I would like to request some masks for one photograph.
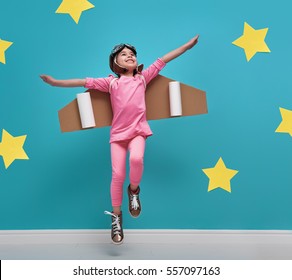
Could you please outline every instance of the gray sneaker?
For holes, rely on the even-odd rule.
[[[139,199],[140,187],[138,186],[136,193],[133,193],[130,188],[130,184],[128,187],[129,209],[129,211],[132,217],[136,217],[135,218],[139,216],[141,211],[141,203]]]
[[[111,215],[112,221],[111,238],[113,243],[117,245],[122,244],[124,237],[122,225],[122,213],[121,213],[118,215],[108,211],[104,211],[104,214]]]

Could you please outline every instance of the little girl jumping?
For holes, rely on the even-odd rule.
[[[112,212],[105,211],[105,214],[111,215],[112,221],[111,238],[114,244],[122,244],[124,237],[122,223],[122,213],[121,209],[123,192],[123,186],[126,175],[126,160],[127,152],[129,151],[130,170],[129,175],[130,183],[127,189],[129,204],[128,206],[131,216],[138,217],[142,209],[139,197],[140,191],[139,187],[143,172],[143,162],[146,138],[151,136],[152,132],[146,119],[145,91],[148,83],[164,68],[167,63],[181,55],[194,46],[198,41],[199,36],[197,35],[185,44],[159,58],[152,64],[147,69],[143,70],[143,65],[137,63],[137,52],[134,46],[127,44],[120,44],[114,47],[109,57],[110,68],[117,76],[110,75],[105,78],[93,78],[77,79],[59,80],[47,75],[40,75],[43,81],[53,86],[64,87],[83,87],[110,93],[110,97],[113,114],[113,118],[110,133],[110,140],[112,171],[112,177],[110,189],[111,199],[113,210]]]

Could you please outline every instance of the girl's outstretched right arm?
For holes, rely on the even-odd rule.
[[[54,78],[48,75],[40,75],[41,79],[45,82],[53,86],[60,87],[84,87],[86,82],[86,79],[77,79],[59,80]]]

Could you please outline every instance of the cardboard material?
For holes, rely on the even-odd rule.
[[[168,118],[172,118],[170,112],[169,87],[169,82],[175,81],[161,75],[159,75],[151,81],[147,86],[146,93],[146,111],[148,120],[155,120]],[[189,116],[203,114],[207,114],[207,109],[206,92],[181,83],[180,85],[181,89],[182,116]],[[109,92],[108,94],[97,90],[88,90],[90,93],[93,109],[95,120],[96,128],[100,127],[109,126],[111,125],[112,117],[112,112]],[[80,130],[85,130],[82,127],[76,98],[58,112],[61,129],[62,132],[70,132]]]

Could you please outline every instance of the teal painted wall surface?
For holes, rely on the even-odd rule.
[[[102,229],[110,227],[110,220],[102,211],[111,209],[109,190],[111,171],[109,139],[109,127],[71,133],[60,133],[57,111],[76,97],[84,88],[61,88],[51,87],[42,82],[38,75],[46,73],[60,79],[92,77],[105,77],[111,73],[108,64],[108,55],[113,46],[121,42],[127,42],[136,46],[139,62],[148,66],[158,57],[186,42],[196,34],[200,34],[199,44],[190,51],[168,64],[161,74],[170,78],[206,91],[209,113],[204,115],[155,121],[150,122],[154,135],[146,141],[145,169],[141,185],[142,213],[140,219],[132,219],[127,211],[127,197],[124,191],[124,228],[152,229],[292,229],[292,137],[286,133],[274,133],[281,122],[280,107],[292,110],[291,2],[287,0],[271,1],[258,0],[234,1],[230,0],[182,1],[153,0],[143,1],[89,1],[96,7],[82,13],[79,23],[75,23],[69,15],[55,13],[62,0],[40,1],[0,0],[0,38],[14,43],[5,53],[6,64],[0,63],[0,134],[4,129],[14,136],[28,135],[23,147],[30,160],[16,160],[6,169],[0,156],[0,230],[21,229]],[[242,35],[245,21],[255,29],[269,28],[265,41],[272,53],[257,53],[248,63],[243,50],[231,43]],[[226,166],[239,172],[231,179],[231,193],[221,188],[208,192],[209,179],[201,169],[213,168],[221,156]]]

